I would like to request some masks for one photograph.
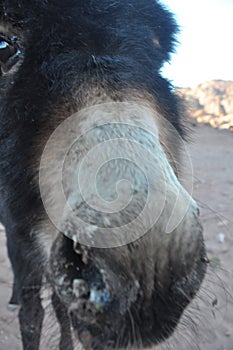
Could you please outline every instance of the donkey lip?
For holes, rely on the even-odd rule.
[[[54,282],[55,288],[59,296],[69,309],[73,310],[81,308],[80,304],[83,303],[83,310],[85,301],[88,306],[88,309],[93,309],[97,313],[102,313],[108,306],[111,302],[112,298],[107,284],[105,280],[104,271],[98,268],[92,261],[88,248],[80,246],[61,234],[56,240],[53,246],[50,262],[50,278]]]

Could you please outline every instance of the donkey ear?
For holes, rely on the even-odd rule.
[[[148,25],[153,34],[153,41],[157,48],[160,53],[161,58],[163,63],[170,60],[171,53],[175,51],[175,47],[177,43],[176,37],[179,32],[179,28],[173,15],[166,7],[157,2],[154,2],[149,11],[146,7],[142,5],[142,11],[144,19],[144,23]]]
[[[154,30],[154,38],[153,42],[161,52],[162,54],[163,61],[169,61],[170,59],[171,54],[175,51],[176,44],[178,43],[177,38],[177,34],[179,33],[179,29],[174,19],[170,14],[170,13],[166,11],[167,13],[167,19],[165,15],[163,19],[163,20],[159,25],[155,25]]]

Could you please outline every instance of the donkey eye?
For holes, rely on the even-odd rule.
[[[9,71],[17,62],[19,58],[20,54],[20,52],[15,43],[11,42],[11,41],[0,36],[0,66],[3,73],[5,73]]]
[[[0,49],[6,49],[9,45],[6,41],[2,40],[0,43]]]
[[[1,41],[0,42],[0,62],[6,64],[6,63],[10,58],[10,57],[14,55],[16,51],[14,47],[12,46],[7,42],[3,40]]]

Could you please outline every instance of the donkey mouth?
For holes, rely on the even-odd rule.
[[[105,279],[105,271],[96,267],[90,257],[88,247],[84,247],[74,242],[62,234],[60,234],[53,245],[50,261],[50,277],[57,293],[68,309],[71,312],[77,311],[80,318],[84,321],[92,323],[96,318],[99,315],[103,314],[113,300],[107,283]]]
[[[76,335],[83,345],[85,349],[102,349],[104,343],[107,349],[112,349],[117,339],[121,321],[124,319],[131,304],[135,302],[138,296],[139,285],[135,282],[133,286],[129,283],[120,288],[117,277],[109,271],[102,269],[93,261],[90,248],[82,246],[74,242],[62,234],[60,234],[55,241],[51,250],[50,265],[50,274],[49,276],[57,294],[67,309]]]
[[[137,300],[140,287],[138,282],[133,280],[128,280],[126,276],[123,282],[115,273],[102,262],[102,266],[93,258],[94,253],[93,248],[89,248],[76,243],[62,234],[60,234],[53,244],[50,261],[50,278],[54,287],[56,292],[71,314],[77,314],[80,321],[91,324],[101,322],[101,323],[115,313],[124,315],[127,309]]]
[[[139,277],[138,282],[133,274],[124,269],[124,263],[122,262],[121,271],[109,257],[107,250],[83,246],[60,233],[52,246],[50,260],[50,278],[56,292],[68,310],[72,324],[77,336],[82,343],[85,349],[98,350],[103,349],[103,343],[106,349],[125,349],[131,343],[136,350],[139,343],[143,348],[157,344],[170,336],[174,330],[185,308],[195,295],[199,288],[205,273],[206,268],[205,249],[201,242],[192,263],[184,270],[180,270],[179,261],[171,270],[164,285],[159,275],[154,274],[153,289],[149,298],[145,296],[145,287]],[[135,326],[139,331],[140,337],[135,335]]]

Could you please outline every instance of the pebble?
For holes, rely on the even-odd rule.
[[[19,310],[19,305],[13,304],[8,304],[8,311],[12,313],[13,313]]]
[[[230,337],[231,336],[231,332],[229,330],[225,332],[225,335],[226,337]]]
[[[217,224],[218,227],[221,227],[229,225],[229,221],[227,220],[221,220],[223,221],[219,221]]]
[[[221,232],[217,234],[217,238],[219,243],[223,244],[225,241],[225,234],[222,232]]]

